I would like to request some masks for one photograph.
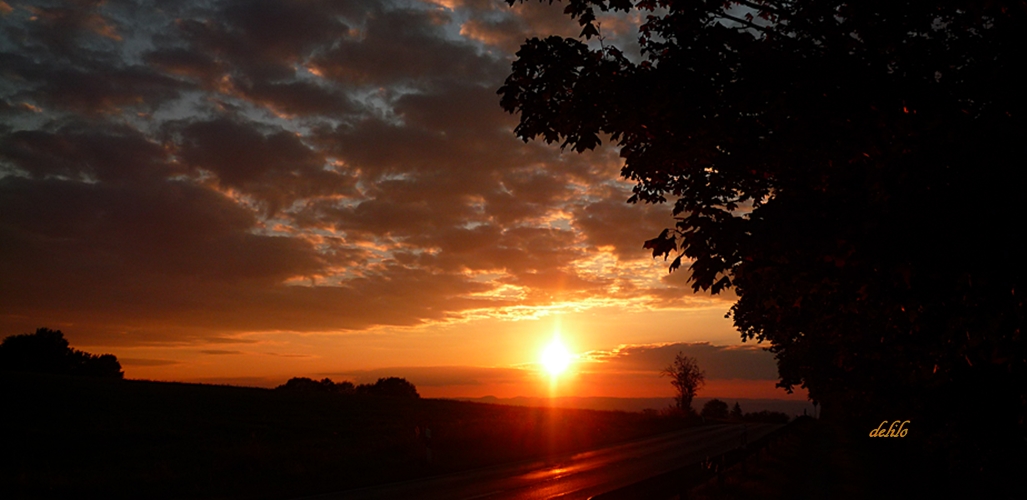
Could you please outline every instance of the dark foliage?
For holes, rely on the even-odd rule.
[[[9,336],[0,343],[0,370],[20,371],[113,378],[123,378],[123,371],[115,356],[111,354],[95,355],[71,348],[60,330],[50,330],[46,328],[39,328],[35,333]]]
[[[1027,410],[1027,339],[1023,337],[1027,241],[1018,234],[1027,160],[1027,98],[1020,73],[1027,54],[1022,29],[1027,23],[1027,10],[1020,1],[909,2],[668,1],[569,0],[565,11],[581,22],[586,39],[599,34],[593,10],[639,10],[645,20],[639,31],[643,60],[635,63],[608,43],[594,49],[579,40],[556,37],[526,40],[500,93],[504,110],[521,114],[515,133],[525,141],[540,137],[580,152],[597,146],[603,133],[619,145],[625,164],[621,174],[637,183],[630,202],[672,203],[677,225],[644,244],[654,255],[672,259],[671,272],[689,260],[693,287],[717,293],[732,286],[739,297],[731,312],[744,340],[768,341],[777,358],[782,388],[805,387],[826,418],[850,419],[855,429],[889,417],[916,420],[928,450],[951,455],[949,466],[984,480],[1022,459]]]
[[[356,393],[354,385],[348,381],[336,383],[329,378],[325,378],[319,381],[304,377],[294,377],[282,385],[275,388],[278,390],[283,390],[307,392],[322,392],[342,394],[352,394]]]
[[[318,392],[342,394],[355,394],[375,396],[410,398],[420,398],[415,385],[403,378],[396,377],[380,378],[373,384],[361,384],[356,386],[348,381],[335,383],[329,377],[318,381],[305,377],[294,377],[275,389],[280,390],[306,392]]]
[[[787,414],[781,412],[762,410],[763,411],[747,413],[744,415],[743,420],[747,422],[780,424],[784,424],[789,422],[790,418]]]
[[[357,394],[364,394],[378,396],[412,398],[420,398],[415,386],[404,378],[394,377],[380,378],[373,384],[361,384],[356,387]]]
[[[711,399],[705,403],[700,413],[704,418],[721,419],[727,419],[729,410],[728,409],[728,404],[718,399]]]

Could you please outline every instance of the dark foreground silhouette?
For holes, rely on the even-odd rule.
[[[999,0],[956,2],[746,1],[674,3],[568,0],[559,8],[582,27],[578,37],[555,33],[524,41],[499,92],[501,108],[520,117],[513,134],[525,141],[539,140],[581,153],[608,141],[623,157],[622,177],[636,185],[628,201],[672,205],[676,223],[641,245],[669,262],[669,271],[688,272],[693,289],[737,294],[730,315],[743,340],[764,341],[777,360],[781,388],[803,388],[820,407],[819,415],[843,428],[872,429],[884,420],[910,420],[926,454],[943,459],[946,476],[973,476],[976,484],[992,484],[1024,473],[1010,464],[1023,455],[1027,428],[1027,313],[1023,297],[1027,284],[1027,240],[1021,236],[1023,187],[1027,184],[1027,100],[1020,71],[1027,52],[1022,34],[1027,15],[1022,2]],[[635,33],[641,58],[627,56],[627,46],[603,33],[599,15],[611,9],[643,21]]]
[[[681,427],[682,421],[633,413],[515,407],[440,400],[235,387],[5,372],[0,373],[4,437],[0,479],[0,498],[289,498],[348,489],[601,446]],[[432,449],[432,463],[426,463],[426,447]]]

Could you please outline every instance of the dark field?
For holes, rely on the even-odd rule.
[[[694,500],[787,500],[824,499],[847,500],[880,499],[1025,499],[1027,492],[1023,480],[1027,465],[1022,459],[1010,464],[1006,473],[982,478],[949,469],[941,457],[927,453],[915,442],[891,439],[877,440],[838,425],[811,419],[800,419],[777,439],[715,477],[686,493],[685,497]]]
[[[0,372],[3,438],[0,491],[3,498],[131,498],[285,498],[340,490],[600,446],[681,427],[678,421],[620,412],[512,407],[441,400],[411,400],[314,393],[294,393],[253,388],[124,380],[108,380]],[[432,429],[432,464],[426,464],[424,443],[415,435],[415,427]]]

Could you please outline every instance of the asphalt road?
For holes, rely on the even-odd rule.
[[[742,442],[744,432],[750,442],[780,427],[773,424],[749,424],[744,425],[710,425],[637,440],[618,445],[560,457],[547,461],[522,462],[415,480],[310,497],[310,500],[407,498],[430,499],[562,499],[586,499],[688,465],[697,463],[708,457],[717,455],[738,447]]]

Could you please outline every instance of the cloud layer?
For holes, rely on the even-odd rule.
[[[649,308],[688,307],[693,297],[680,275],[661,280],[641,243],[672,223],[667,207],[627,206],[630,187],[617,179],[620,162],[613,147],[579,155],[517,140],[511,132],[517,118],[502,112],[495,93],[524,37],[550,33],[576,35],[576,25],[550,6],[530,2],[512,9],[503,2],[363,2],[240,0],[167,4],[145,1],[0,3],[0,116],[0,326],[14,334],[45,324],[73,325],[81,344],[128,345],[193,342],[203,344],[247,332],[360,330],[387,325],[409,326],[487,316],[514,317],[525,311],[568,303]],[[630,46],[632,20],[611,18],[603,24],[610,38]],[[607,362],[649,355],[627,351],[595,358]]]

